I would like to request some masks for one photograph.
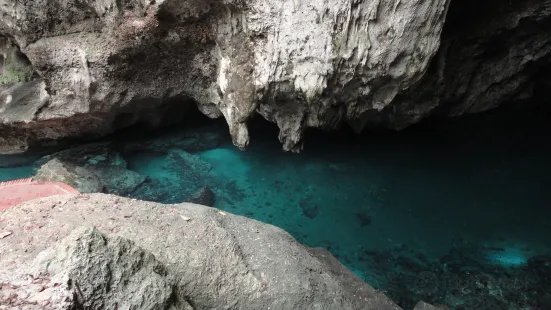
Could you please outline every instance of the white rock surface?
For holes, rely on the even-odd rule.
[[[68,0],[45,1],[29,4],[12,0],[0,0],[0,34],[9,37],[12,45],[19,47],[45,82],[49,100],[38,101],[39,97],[3,100],[0,111],[32,102],[36,108],[20,114],[17,120],[4,119],[1,126],[21,131],[20,121],[31,123],[25,128],[29,133],[27,138],[4,137],[4,152],[17,143],[24,147],[35,140],[58,139],[73,135],[100,134],[143,120],[153,123],[162,121],[150,114],[162,114],[158,107],[175,98],[193,98],[203,112],[212,117],[225,116],[236,145],[243,148],[248,144],[247,121],[256,110],[266,118],[277,123],[281,129],[280,137],[286,149],[299,149],[303,128],[308,127],[330,127],[345,119],[353,119],[368,110],[380,111],[392,101],[398,92],[420,79],[437,50],[449,0],[420,1],[296,0],[291,1],[271,0],[226,1],[218,2],[161,0],[156,2],[135,0],[122,3],[114,0],[87,2]],[[43,127],[61,119],[79,120],[62,125]],[[3,96],[11,96],[11,91],[4,91]],[[126,115],[123,120],[116,115]]]

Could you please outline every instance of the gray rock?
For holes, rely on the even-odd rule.
[[[531,97],[535,76],[546,71],[551,62],[550,32],[551,0],[476,1],[472,0],[396,1],[385,0],[367,1],[331,0],[293,1],[271,0],[231,0],[219,2],[163,0],[155,1],[115,1],[85,2],[74,0],[31,2],[0,0],[0,39],[33,66],[37,79],[4,87],[0,96],[0,153],[20,152],[76,137],[87,138],[96,137],[139,122],[156,126],[179,120],[194,103],[210,118],[225,117],[235,144],[243,149],[249,142],[247,122],[256,112],[280,127],[279,138],[286,150],[300,150],[303,131],[308,127],[334,128],[346,122],[358,131],[371,125],[400,129],[433,114],[450,116],[487,110],[507,101]]]
[[[160,173],[149,178],[130,195],[130,197],[143,200],[167,203],[198,202],[196,199],[203,199],[208,198],[202,204],[214,203],[214,197],[200,197],[202,191],[208,186],[212,186],[213,189],[218,188],[223,181],[223,179],[214,174],[212,166],[200,157],[200,156],[181,150],[175,149],[169,151],[164,158]]]
[[[215,195],[211,189],[207,186],[206,186],[202,188],[197,192],[190,197],[187,202],[204,205],[206,206],[213,207],[215,203]]]
[[[201,152],[216,148],[228,140],[227,128],[224,124],[224,128],[221,126],[206,126],[195,128],[191,128],[184,130],[161,135],[145,141],[142,137],[139,141],[134,141],[124,140],[119,147],[122,152],[127,153],[148,151],[159,152],[167,152],[173,149],[179,149],[191,153]]]
[[[165,205],[144,202],[100,194],[94,194],[87,196],[60,196],[37,200],[0,212],[3,228],[13,234],[0,241],[0,282],[5,283],[6,291],[0,290],[0,303],[5,302],[10,292],[18,292],[18,303],[37,300],[41,303],[28,308],[45,309],[49,301],[50,308],[67,309],[81,305],[90,309],[109,308],[117,303],[119,308],[148,309],[184,309],[189,306],[201,309],[401,309],[386,297],[358,279],[325,250],[304,247],[296,242],[290,235],[278,228],[211,208],[191,204]],[[87,228],[94,226],[97,230]]]
[[[56,158],[49,161],[40,167],[33,179],[37,181],[45,181],[62,182],[76,189],[82,193],[99,193],[104,191],[104,187],[98,176],[87,169],[67,162],[63,162]]]
[[[442,308],[433,306],[422,301],[420,301],[414,308],[413,310],[446,310],[447,308],[448,307]]]
[[[87,309],[129,309],[137,307],[143,309],[168,309],[173,306],[179,309],[192,308],[183,300],[177,300],[172,285],[173,281],[172,275],[168,274],[166,267],[151,254],[138,247],[130,240],[118,237],[107,238],[94,228],[81,228],[76,229],[55,246],[40,253],[28,270],[29,274],[36,275],[47,275],[53,283],[61,283],[57,290],[66,289],[65,293],[70,299],[73,307]]]
[[[109,144],[90,144],[59,152],[39,160],[39,164],[43,163],[33,178],[38,181],[55,181],[62,182],[71,186],[83,193],[98,193],[102,192],[120,195],[128,195],[136,190],[146,180],[145,176],[126,168],[127,163],[122,158],[119,154],[111,149]]]
[[[108,0],[90,3],[73,0],[58,0],[34,3],[0,0],[0,35],[11,38],[12,43],[26,56],[46,85],[48,100],[32,105],[38,107],[18,117],[33,125],[25,126],[9,121],[2,121],[3,126],[16,130],[2,143],[1,152],[15,151],[27,144],[40,145],[49,137],[100,135],[141,121],[156,125],[163,123],[163,114],[185,114],[185,107],[194,100],[202,112],[211,117],[225,117],[236,146],[245,147],[249,139],[246,122],[256,110],[266,118],[278,124],[281,129],[280,137],[286,149],[297,149],[304,127],[330,127],[343,119],[354,119],[366,110],[379,111],[389,104],[400,90],[412,85],[422,76],[437,51],[449,1],[439,0],[428,2],[360,1],[351,6],[350,0],[308,1],[255,0],[215,2],[162,0],[153,2]]]

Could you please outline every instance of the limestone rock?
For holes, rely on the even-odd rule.
[[[422,301],[418,303],[413,310],[444,310],[448,308],[441,308],[433,306]]]
[[[215,190],[224,183],[224,179],[214,173],[212,166],[197,155],[178,149],[170,149],[163,157],[163,162],[161,167],[157,169],[155,176],[149,178],[128,196],[136,199],[169,203],[194,202],[209,205],[214,204],[214,193],[210,192],[210,187]],[[208,191],[204,190],[209,187]]]
[[[213,207],[215,203],[215,195],[211,189],[207,186],[206,186],[202,188],[190,198],[189,197],[188,202]]]
[[[266,118],[278,124],[281,129],[280,137],[286,149],[298,148],[302,131],[306,127],[330,127],[342,119],[355,118],[367,110],[379,111],[391,102],[398,92],[419,80],[437,51],[449,1],[437,0],[430,2],[361,1],[352,3],[348,0],[312,1],[249,0],[216,2],[163,0],[154,2],[106,0],[92,3],[73,0],[58,0],[34,3],[0,0],[0,35],[8,39],[32,64],[39,77],[35,83],[44,85],[46,100],[32,103],[36,108],[21,116],[28,125],[10,121],[1,121],[2,153],[68,137],[101,135],[137,122],[144,122],[156,125],[164,122],[164,115],[183,115],[191,99],[197,103],[201,111],[211,117],[225,117],[236,145],[245,148],[249,141],[247,121],[256,110]],[[12,101],[10,105],[23,106],[25,101]]]
[[[57,245],[40,253],[27,272],[32,275],[47,275],[53,283],[61,283],[57,290],[66,290],[65,294],[70,298],[73,307],[88,309],[129,309],[138,307],[142,309],[168,309],[173,306],[181,309],[192,308],[184,300],[179,301],[175,298],[172,286],[172,276],[167,273],[166,267],[151,254],[138,247],[130,240],[118,237],[107,238],[95,229],[81,227],[72,232]]]
[[[99,193],[104,191],[104,187],[99,179],[97,175],[82,167],[76,166],[74,164],[61,162],[59,159],[54,158],[43,165],[40,168],[34,176],[34,180],[39,181],[52,181],[65,183],[82,193]]]
[[[136,190],[146,180],[145,176],[126,168],[126,163],[119,153],[111,149],[109,144],[105,144],[99,143],[86,145],[62,151],[46,157],[38,162],[45,162],[38,170],[34,178],[36,181],[56,181],[65,183],[73,187],[82,193],[100,193],[102,192],[121,195],[128,195]]]
[[[125,139],[118,146],[120,151],[126,154],[130,154],[136,152],[168,152],[172,149],[179,149],[191,153],[201,152],[217,148],[223,143],[228,141],[227,127],[223,124],[217,124],[212,126],[206,126],[190,128],[183,130],[167,133],[166,132],[161,136],[155,136],[150,139],[143,139],[143,137],[138,137],[139,141],[132,140],[133,137],[126,137],[123,135],[118,139]]]
[[[40,300],[40,304],[27,303],[30,309],[47,309],[46,305],[53,309],[69,309],[82,307],[92,309],[119,307],[139,309],[185,309],[190,306],[196,309],[401,309],[389,299],[358,279],[325,250],[307,248],[299,244],[287,233],[276,227],[214,209],[192,204],[164,205],[133,200],[102,194],[92,194],[88,196],[58,196],[34,201],[0,212],[0,219],[4,228],[14,234],[0,242],[0,282],[7,288],[0,290],[0,297],[5,301],[10,292],[18,292],[18,303]]]
[[[286,150],[301,150],[303,130],[308,127],[335,128],[346,122],[358,131],[371,126],[399,129],[432,115],[452,116],[494,108],[504,102],[531,97],[535,77],[551,65],[550,39],[551,0],[474,1],[446,0],[421,1],[359,0],[302,0],[152,1],[96,1],[58,0],[35,2],[0,0],[0,40],[26,64],[32,64],[31,81],[16,84],[9,82],[0,88],[0,153],[15,153],[81,138],[94,138],[137,123],[159,126],[182,120],[194,102],[203,113],[213,118],[225,117],[235,145],[245,148],[249,141],[247,122],[255,113],[280,126],[279,138]]]

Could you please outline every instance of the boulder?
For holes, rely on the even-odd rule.
[[[276,227],[207,207],[191,204],[165,205],[134,200],[103,194],[60,196],[32,201],[0,212],[1,229],[12,233],[0,241],[0,283],[4,283],[0,295],[0,304],[25,305],[30,309],[114,309],[283,309],[401,309],[382,293],[375,290],[357,278],[325,250],[308,248],[298,243],[287,233]]]
[[[207,186],[206,186],[202,188],[198,191],[198,192],[194,194],[189,198],[187,202],[204,205],[206,206],[213,207],[215,203],[215,195],[211,189]]]
[[[58,152],[39,160],[40,167],[33,178],[38,181],[56,181],[65,183],[73,187],[82,193],[97,193],[102,192],[123,195],[128,195],[135,191],[146,180],[145,176],[126,168],[126,163],[119,153],[111,149],[110,144],[106,143],[99,143],[86,145]]]
[[[56,158],[50,160],[40,167],[33,179],[37,181],[51,181],[64,183],[74,188],[82,193],[98,193],[103,192],[105,188],[98,176],[87,169],[70,163],[63,162]]]

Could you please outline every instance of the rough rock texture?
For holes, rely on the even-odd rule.
[[[475,113],[494,108],[503,103],[532,98],[536,85],[544,80],[551,65],[551,0],[518,0],[506,1],[494,0],[481,2],[472,0],[452,2],[444,31],[440,50],[434,59],[426,75],[422,81],[397,97],[391,111],[388,109],[370,121],[374,124],[380,123],[393,128],[401,128],[414,123],[428,115],[455,116],[467,113]]]
[[[138,173],[128,169],[126,161],[121,157],[119,153],[112,149],[110,143],[95,143],[65,150],[46,157],[38,161],[42,164],[33,178],[38,181],[53,181],[62,182],[73,187],[82,193],[108,193],[120,195],[128,195],[136,190],[140,185],[146,181],[146,177]]]
[[[0,33],[26,56],[40,77],[31,84],[16,85],[14,90],[3,91],[0,111],[26,106],[25,112],[13,113],[8,119],[0,112],[1,152],[13,152],[68,137],[100,135],[139,121],[155,124],[163,122],[162,115],[183,114],[182,106],[192,98],[202,111],[212,117],[225,116],[236,145],[244,148],[248,143],[247,120],[255,110],[281,127],[280,137],[286,149],[296,148],[304,126],[332,126],[341,119],[357,117],[367,110],[380,110],[390,103],[398,92],[420,79],[437,50],[448,4],[447,0],[415,2],[378,0],[374,1],[335,0],[331,1],[230,0],[226,1],[122,1],[108,0],[92,2],[61,0],[26,3],[9,0],[0,0]],[[22,98],[11,94],[17,91],[30,93]]]
[[[225,116],[235,144],[243,149],[249,142],[247,120],[256,112],[280,127],[280,138],[286,150],[300,150],[303,130],[308,127],[335,128],[345,121],[358,131],[367,126],[402,128],[432,114],[453,115],[486,110],[506,101],[530,96],[530,80],[550,62],[549,32],[551,0],[474,1],[444,0],[419,1],[381,0],[291,0],[157,1],[117,0],[87,1],[65,0],[23,2],[12,0],[0,0],[0,42],[32,64],[36,77],[33,81],[21,84],[8,83],[0,88],[0,153],[19,152],[77,137],[95,137],[138,122],[158,125],[180,120],[191,102],[195,101],[202,112],[211,117]]]
[[[303,247],[281,229],[210,208],[192,204],[164,205],[149,203],[101,194],[87,196],[60,196],[29,202],[0,213],[1,230],[13,233],[0,240],[0,305],[22,305],[38,309],[80,309],[253,309],[400,309],[393,302],[358,279],[325,250]]]

